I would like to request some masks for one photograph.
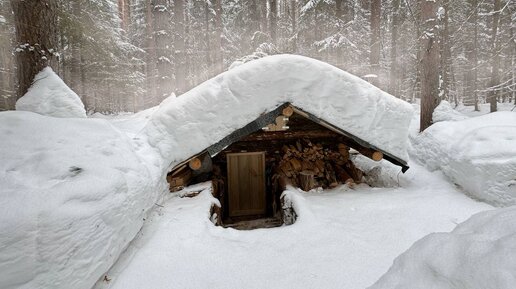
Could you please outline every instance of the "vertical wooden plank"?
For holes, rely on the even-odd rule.
[[[266,190],[265,169],[265,152],[260,155],[259,165],[260,171],[259,169],[260,182],[259,180],[260,189],[261,189],[259,194],[260,196],[261,204],[260,208],[261,207],[264,215],[266,212]]]
[[[229,212],[230,216],[233,216],[238,208],[238,203],[239,199],[238,192],[238,171],[239,171],[238,167],[237,156],[231,155],[227,155],[228,167],[228,174],[229,180],[228,184],[229,198]]]
[[[239,191],[238,193],[240,198],[239,201],[239,212],[241,212],[249,209],[249,191],[248,193],[249,187],[249,159],[247,155],[242,155],[238,157],[239,161]]]

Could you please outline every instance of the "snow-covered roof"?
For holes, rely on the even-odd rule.
[[[177,98],[169,98],[163,101],[143,131],[152,145],[157,147],[163,158],[173,166],[203,151],[237,130],[245,126],[261,116],[274,110],[280,106],[288,103],[340,129],[406,164],[408,160],[407,148],[408,140],[408,128],[412,117],[413,109],[411,105],[381,90],[361,79],[324,62],[301,56],[291,55],[276,55],[249,62],[217,76],[196,87]]]

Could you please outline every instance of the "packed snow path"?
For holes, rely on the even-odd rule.
[[[395,257],[407,249],[417,240],[431,232],[449,231],[476,212],[492,209],[489,205],[472,200],[449,184],[440,173],[431,173],[412,163],[412,168],[405,176],[401,176],[401,188],[371,188],[365,185],[353,190],[343,187],[319,193],[298,193],[295,197],[300,217],[294,225],[276,228],[245,231],[215,227],[208,219],[210,206],[214,200],[207,189],[195,198],[171,197],[153,213],[138,236],[103,280],[98,282],[96,288],[140,289],[145,288],[300,288],[364,288],[371,285],[390,268]]]

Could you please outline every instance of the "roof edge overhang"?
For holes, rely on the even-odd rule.
[[[283,109],[290,106],[295,112],[308,119],[347,138],[352,142],[351,147],[354,145],[381,152],[383,153],[385,159],[392,163],[401,167],[404,174],[409,168],[407,162],[379,148],[335,125],[328,122],[287,102],[279,106],[275,109],[269,112],[263,113],[254,121],[241,128],[236,130],[219,141],[188,159],[174,166],[175,169],[183,165],[193,158],[205,153],[209,153],[212,157],[216,155],[232,144],[240,140],[246,136],[261,129],[269,124],[274,122],[277,116],[282,114]]]

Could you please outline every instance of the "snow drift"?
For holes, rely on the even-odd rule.
[[[516,221],[516,207],[507,208],[478,213],[465,222],[459,225],[450,233],[437,233],[431,234],[418,241],[408,250],[397,258],[388,272],[368,289],[425,289],[429,288],[438,289],[466,288],[471,289],[484,289],[488,288],[505,289],[514,289],[516,282]]]
[[[253,121],[262,114],[269,112],[288,102],[336,126],[344,128],[348,132],[407,162],[408,127],[414,110],[409,104],[386,93],[363,80],[326,63],[305,57],[290,55],[276,55],[248,62],[205,82],[176,99],[165,99],[144,130],[151,144],[158,148],[163,158],[172,165],[198,153],[219,141],[229,134]]]
[[[105,120],[93,119],[62,119],[43,116],[29,112],[16,111],[0,113],[0,148],[1,153],[0,173],[0,289],[16,289],[49,288],[61,289],[76,288],[91,288],[100,276],[107,271],[140,229],[146,212],[152,207],[158,195],[164,188],[160,188],[161,172],[152,163],[152,158],[146,160],[137,154],[138,149],[134,147],[135,143]]]
[[[446,100],[442,100],[438,106],[435,109],[432,115],[432,119],[434,123],[444,121],[455,121],[467,119],[468,117],[459,112],[452,108],[451,104],[447,101]]]
[[[56,75],[51,67],[46,67],[41,72],[36,75],[32,85],[26,94],[17,101],[16,106],[17,110],[29,111],[49,116],[68,118],[86,118],[86,113],[85,108],[78,95],[69,88],[58,75]]]
[[[477,117],[454,121],[444,121],[436,123],[417,136],[412,139],[413,155],[432,170],[439,169],[453,181],[463,187],[467,193],[476,198],[498,206],[508,206],[516,204],[516,113],[510,112],[497,112]]]

